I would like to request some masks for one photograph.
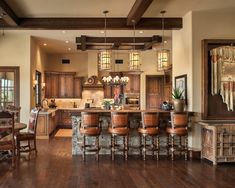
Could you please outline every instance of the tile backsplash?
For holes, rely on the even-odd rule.
[[[66,108],[73,108],[75,103],[75,106],[78,108],[83,108],[85,107],[85,103],[90,103],[90,106],[93,107],[101,107],[104,97],[104,92],[99,90],[83,90],[82,95],[82,99],[80,98],[56,98],[55,100],[57,107]],[[51,101],[51,99],[48,99],[48,103],[52,102]]]

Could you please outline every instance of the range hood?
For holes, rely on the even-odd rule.
[[[103,89],[103,84],[99,81],[98,77],[93,75],[94,76],[88,77],[88,78],[83,85],[83,88],[86,89]]]

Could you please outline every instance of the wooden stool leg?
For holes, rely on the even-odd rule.
[[[126,136],[123,136],[123,146],[124,144],[123,149],[123,156],[125,159],[126,151],[125,153],[126,149]]]
[[[175,150],[174,145],[174,135],[171,135],[171,158],[173,162],[174,158],[174,148]]]
[[[151,136],[151,145],[152,149],[151,147],[152,151],[152,158],[154,158],[154,152],[156,148],[155,143],[155,136]]]
[[[28,142],[29,152],[29,156],[28,156],[30,160],[31,154],[31,143],[29,139]]]
[[[183,150],[182,143],[182,136],[179,136],[179,144],[180,154],[180,158],[182,155],[182,148]]]
[[[38,150],[37,152],[36,138],[35,137],[34,142],[35,154],[37,155]]]
[[[125,138],[125,145],[124,143],[125,149],[125,160],[127,160],[128,156],[128,135],[126,135]]]
[[[171,136],[167,135],[166,140],[167,146],[166,144],[167,152],[166,150],[167,154],[168,159],[169,157],[169,151],[170,147],[169,142],[170,137]]]
[[[185,138],[185,149],[184,147],[185,153],[185,160],[187,160],[188,152],[188,135],[186,135]]]
[[[142,136],[143,135],[139,134],[139,149],[140,155],[142,158]]]
[[[20,158],[20,141],[17,141],[17,155],[19,161]]]
[[[114,156],[115,144],[115,140],[114,142],[115,136],[113,135],[111,135],[111,159],[114,160]]]
[[[156,147],[157,151],[157,160],[159,160],[159,151],[160,153],[159,144],[159,136],[157,135],[156,137],[157,143]]]
[[[85,161],[85,151],[86,147],[85,149],[86,146],[86,142],[85,144],[86,140],[85,135],[83,135],[83,161]]]
[[[98,162],[99,158],[99,136],[96,136],[96,141],[95,145],[97,146],[95,146],[97,150],[96,153],[96,159]]]
[[[146,135],[143,136],[144,141],[143,146],[143,160],[146,160]]]

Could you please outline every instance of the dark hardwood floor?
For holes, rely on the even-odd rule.
[[[109,156],[101,156],[99,162],[95,161],[95,156],[88,156],[86,162],[83,162],[81,156],[71,157],[71,139],[67,138],[56,138],[48,141],[44,140],[38,140],[38,156],[27,160],[26,155],[22,156],[18,166],[14,171],[10,167],[10,162],[0,161],[0,187],[29,188],[39,187],[42,188],[55,188],[60,187],[64,188],[69,187],[90,188],[94,187],[103,188],[169,188],[173,187],[176,188],[206,187],[210,188],[219,187],[234,187],[235,183],[235,164],[221,164],[217,166],[213,166],[210,162],[197,160],[189,161],[185,161],[182,159],[177,159],[173,162],[163,157],[159,162],[150,158],[146,161],[142,161],[138,156],[132,156],[125,162],[122,157],[115,158],[115,161],[111,161]]]

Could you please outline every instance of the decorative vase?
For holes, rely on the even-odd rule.
[[[185,101],[181,99],[173,99],[173,104],[175,113],[176,112],[183,112],[184,110],[185,105]]]
[[[115,105],[119,105],[120,103],[120,87],[116,86],[114,88],[114,103]]]

